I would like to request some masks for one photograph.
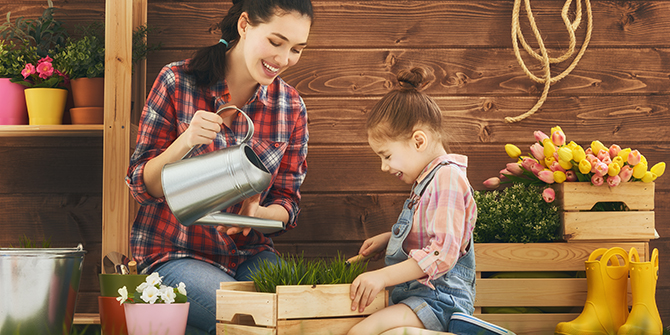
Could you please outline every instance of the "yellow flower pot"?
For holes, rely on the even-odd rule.
[[[29,118],[29,125],[53,125],[62,124],[62,120],[68,93],[67,89],[53,88],[27,88],[25,91],[26,102]]]

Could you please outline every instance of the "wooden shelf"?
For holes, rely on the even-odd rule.
[[[103,133],[103,124],[97,125],[0,125],[0,137],[16,137],[25,136],[34,137],[45,136],[84,137],[98,136],[102,137]]]

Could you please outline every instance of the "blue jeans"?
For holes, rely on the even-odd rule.
[[[216,334],[216,290],[220,288],[220,282],[239,281],[249,281],[252,272],[263,259],[277,263],[277,255],[269,251],[264,251],[253,256],[238,267],[235,277],[231,276],[222,270],[208,263],[190,258],[186,258],[168,261],[155,269],[163,278],[163,284],[174,287],[183,281],[186,286],[188,300],[190,304],[186,335]]]

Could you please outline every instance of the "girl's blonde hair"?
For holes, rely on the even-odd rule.
[[[448,151],[446,137],[442,128],[442,116],[441,111],[433,99],[421,91],[427,83],[426,79],[427,73],[425,69],[420,67],[414,67],[409,70],[401,70],[397,76],[398,86],[383,97],[372,108],[367,117],[366,128],[370,137],[379,140],[405,140],[411,137],[417,125],[428,127]]]

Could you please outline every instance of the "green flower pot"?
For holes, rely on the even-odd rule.
[[[132,297],[136,290],[136,287],[145,281],[148,275],[140,274],[133,275],[129,274],[124,275],[118,274],[99,274],[99,278],[101,293],[102,296],[107,297],[119,297],[118,289],[126,286],[129,296]]]

